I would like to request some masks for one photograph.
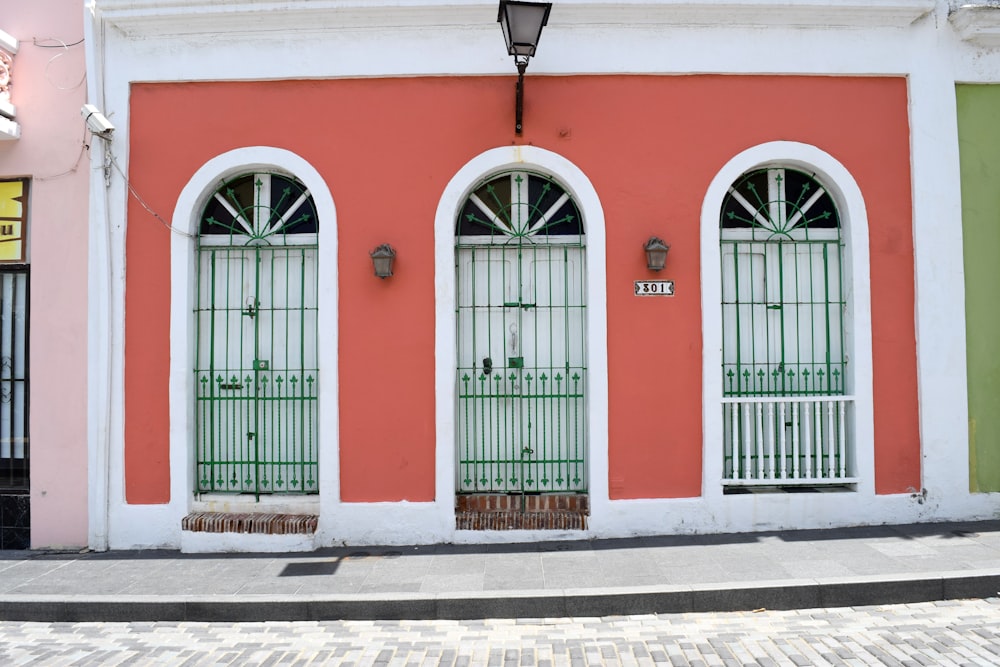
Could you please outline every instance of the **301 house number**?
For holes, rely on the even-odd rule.
[[[636,296],[674,296],[674,282],[666,280],[635,280],[634,287]]]

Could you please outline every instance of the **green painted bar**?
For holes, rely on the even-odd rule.
[[[1000,283],[1000,220],[1000,125],[1000,85],[958,84],[956,88],[960,155],[964,257],[969,417],[969,444],[970,490],[974,492],[1000,492],[1000,309],[997,304],[997,290]]]

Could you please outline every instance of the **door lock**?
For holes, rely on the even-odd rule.
[[[492,359],[489,357],[485,357],[482,362],[483,364],[484,375],[489,376],[492,372]]]

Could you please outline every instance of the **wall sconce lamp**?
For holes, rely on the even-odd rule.
[[[664,268],[667,256],[670,246],[666,244],[658,237],[652,236],[644,245],[648,269],[654,271],[660,271]]]
[[[516,86],[516,116],[515,131],[517,135],[522,135],[524,74],[530,57],[534,56],[542,29],[546,25],[552,4],[548,2],[534,2],[518,0],[500,0],[498,21],[501,25],[509,56],[514,56],[518,74],[518,80]]]
[[[384,279],[393,275],[393,264],[396,252],[388,243],[380,245],[370,252],[370,254],[373,264],[375,276]]]

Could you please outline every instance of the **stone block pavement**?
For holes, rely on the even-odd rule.
[[[723,535],[649,537],[612,540],[557,541],[523,544],[327,548],[308,553],[195,555],[166,550],[64,553],[0,550],[0,621],[84,622],[89,621],[212,621],[216,622],[597,617],[623,615],[697,612],[807,609],[996,597],[1000,588],[1000,521],[987,521]]]
[[[229,665],[339,665],[473,667],[585,667],[609,665],[668,665],[680,667],[783,667],[872,665],[882,667],[977,667],[1000,664],[1000,598],[871,607],[702,614],[640,615],[562,619],[491,619],[468,621],[321,621],[230,623],[168,622],[99,623],[51,623],[0,621],[0,663],[6,666],[53,665],[182,665],[190,667]]]

